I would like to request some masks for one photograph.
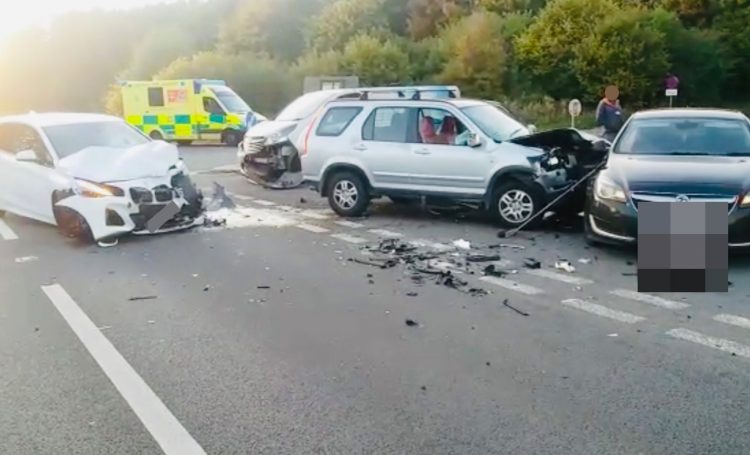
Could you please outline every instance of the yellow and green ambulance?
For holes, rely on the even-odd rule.
[[[220,143],[235,146],[241,142],[247,129],[266,119],[253,111],[244,100],[235,93],[223,80],[190,79],[188,80],[140,81],[120,81],[121,87],[123,114],[126,121],[154,139],[173,141],[183,144],[189,144],[195,141]]]

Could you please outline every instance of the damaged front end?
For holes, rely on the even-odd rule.
[[[561,194],[575,185],[575,189],[570,196],[561,201],[556,208],[558,212],[562,208],[578,211],[582,209],[585,199],[585,185],[581,184],[583,180],[604,162],[611,145],[609,141],[575,129],[556,129],[512,139],[511,142],[521,145],[541,149],[546,153],[528,159],[537,171],[537,180],[547,191],[552,196]]]
[[[247,177],[257,183],[269,188],[278,189],[293,188],[299,186],[302,182],[301,163],[299,154],[288,135],[290,132],[288,128],[277,133],[267,136],[260,134],[256,135],[248,133],[239,148],[238,155],[241,172]]]

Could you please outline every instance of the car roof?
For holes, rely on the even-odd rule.
[[[0,117],[0,123],[23,123],[40,127],[84,123],[106,122],[117,121],[123,121],[118,117],[103,114],[83,113],[53,113],[33,113],[18,115]]]
[[[465,98],[425,98],[417,100],[406,98],[375,98],[367,100],[353,99],[334,99],[327,104],[347,105],[359,103],[376,106],[387,106],[401,105],[418,106],[427,103],[435,103],[452,105],[458,108],[462,108],[483,105],[490,105],[487,101]]]
[[[675,118],[710,118],[733,119],[748,119],[742,112],[724,109],[698,108],[671,108],[669,109],[656,109],[640,111],[633,114],[633,119],[652,119]]]

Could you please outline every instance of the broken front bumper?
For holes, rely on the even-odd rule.
[[[291,188],[299,186],[302,182],[301,173],[301,165],[299,155],[295,147],[289,141],[270,145],[265,145],[265,138],[248,138],[238,147],[238,156],[241,172],[249,178],[254,180],[258,183],[271,188]]]

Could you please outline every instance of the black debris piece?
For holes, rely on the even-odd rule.
[[[478,297],[485,296],[489,294],[489,292],[484,289],[478,288],[470,288],[468,291],[469,294],[474,297]]]
[[[629,260],[627,260],[626,263],[626,265],[631,266],[635,265],[634,264],[633,261]]]
[[[301,196],[299,202],[302,204],[308,203],[307,202],[306,198],[302,197]]]
[[[227,222],[227,220],[222,218],[223,219],[217,219],[206,217],[204,219],[204,226],[207,227],[221,227],[226,226]]]
[[[622,272],[622,276],[637,276],[637,272]]]
[[[418,285],[422,285],[424,283],[424,279],[422,275],[417,274],[413,274],[410,278],[411,278],[412,282]]]
[[[507,231],[503,229],[502,229],[498,231],[497,236],[499,238],[506,238],[507,236]]]
[[[448,272],[442,272],[435,283],[437,284],[457,289],[467,285],[468,283],[452,274],[449,270]]]
[[[235,208],[236,205],[232,199],[227,195],[224,187],[217,182],[213,182],[214,188],[214,194],[212,198],[211,205],[219,206],[217,208]]]
[[[728,281],[728,287],[732,287],[733,285],[734,284],[730,281]]]
[[[692,316],[691,315],[687,315],[687,319],[692,319]]]
[[[486,276],[503,277],[508,274],[507,273],[507,272],[499,269],[493,264],[488,264],[483,270],[483,271]]]
[[[481,254],[472,254],[465,257],[467,262],[489,262],[498,261],[501,259],[499,255]]]
[[[34,331],[37,332],[39,332],[40,328],[39,330],[39,327],[35,327]]]
[[[560,237],[559,233],[555,233],[554,236],[555,239],[559,239]]]
[[[373,274],[369,273],[365,275],[367,276],[365,277],[369,278],[373,278]]]
[[[736,357],[737,354],[734,352],[733,353],[732,351],[731,356]]]
[[[132,297],[127,300],[132,301],[150,300],[157,299],[157,296],[135,296],[137,297]]]
[[[471,330],[476,330],[476,327],[475,326],[471,326]]]
[[[419,325],[418,322],[412,319],[407,319],[406,318],[405,323],[408,327],[415,327]]]
[[[365,265],[368,265],[384,269],[395,267],[400,262],[396,259],[391,258],[385,259],[370,259],[350,258],[349,261]]]
[[[210,287],[211,286],[207,285],[203,288],[204,293],[205,292],[209,291]]]
[[[490,366],[491,364],[492,363],[488,361],[487,363],[486,361],[486,366]]]
[[[257,289],[270,289],[270,286],[264,285],[261,285],[257,286]]]
[[[524,265],[526,268],[533,269],[537,269],[541,268],[541,262],[533,258],[528,258],[524,260]]]
[[[369,281],[368,279],[368,283],[371,285],[375,284],[374,280],[370,279]]]
[[[410,297],[417,297],[418,295],[418,293],[416,292],[410,291],[412,292],[407,292],[406,295]]]
[[[516,308],[510,304],[509,305],[508,299],[504,299],[503,304],[504,306],[509,308],[515,312],[523,316],[528,317],[529,315],[529,313],[527,313]]]
[[[427,387],[423,385],[424,386],[422,386],[419,388],[423,391],[426,391],[427,389]]]

